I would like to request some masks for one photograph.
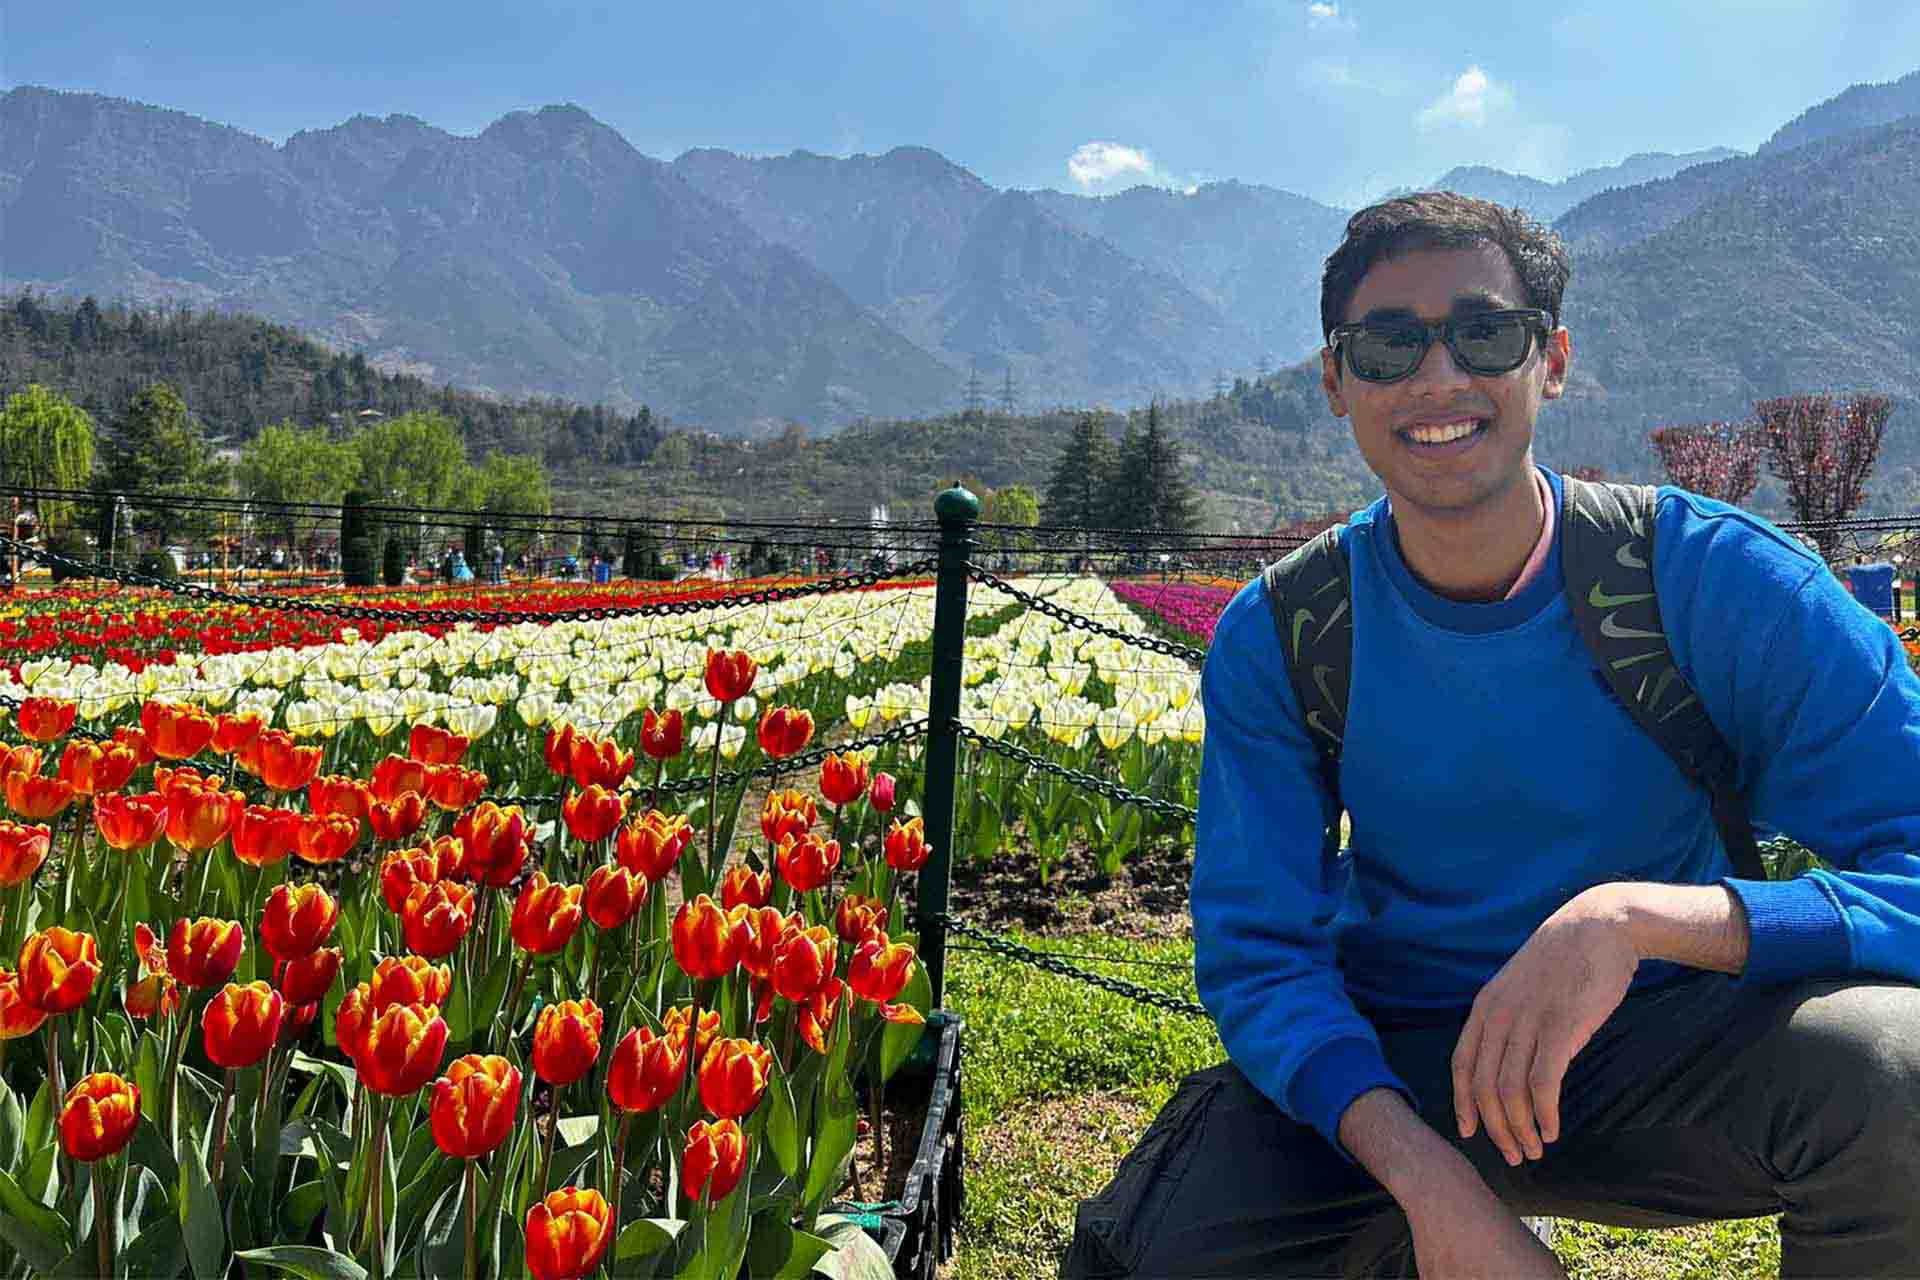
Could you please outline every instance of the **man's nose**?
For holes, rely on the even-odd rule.
[[[1420,365],[1407,381],[1415,386],[1430,384],[1436,386],[1465,385],[1471,382],[1471,375],[1461,368],[1444,341],[1436,338],[1425,354]]]

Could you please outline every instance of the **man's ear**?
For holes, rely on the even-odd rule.
[[[1555,329],[1547,335],[1543,349],[1546,368],[1541,394],[1543,400],[1560,398],[1563,394],[1570,368],[1571,348],[1569,331],[1563,326]]]
[[[1343,370],[1337,353],[1332,347],[1323,347],[1321,352],[1322,368],[1322,383],[1332,415],[1341,418],[1347,417],[1348,411],[1344,395]]]

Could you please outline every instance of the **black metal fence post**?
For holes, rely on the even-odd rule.
[[[935,608],[923,820],[930,853],[918,881],[917,909],[922,923],[920,951],[930,982],[933,1008],[943,1007],[947,909],[951,874],[958,744],[956,728],[962,685],[969,559],[973,546],[973,526],[979,515],[979,499],[963,487],[956,486],[938,494],[934,506],[940,529]]]

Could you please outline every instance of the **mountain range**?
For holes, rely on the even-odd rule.
[[[1319,271],[1349,213],[1282,190],[1228,180],[1184,192],[1146,186],[1106,196],[998,189],[933,150],[905,146],[881,155],[748,157],[713,148],[655,160],[576,106],[515,113],[466,138],[408,116],[361,117],[278,144],[174,111],[96,95],[22,87],[0,95],[0,288],[255,312],[366,355],[375,365],[501,395],[543,394],[665,412],[684,425],[761,435],[789,420],[829,431],[849,422],[914,419],[958,409],[970,377],[988,402],[1008,391],[1022,408],[1202,397],[1220,376],[1262,371],[1279,419],[1235,426],[1245,492],[1273,492],[1299,431],[1336,431],[1314,391]],[[1554,224],[1575,253],[1566,313],[1576,343],[1570,396],[1541,419],[1548,457],[1644,475],[1646,430],[1663,422],[1739,417],[1758,395],[1871,386],[1897,396],[1887,459],[1911,467],[1907,404],[1920,385],[1920,284],[1911,250],[1920,216],[1920,71],[1889,84],[1856,86],[1787,123],[1757,151],[1641,155],[1552,184],[1484,168],[1453,169],[1434,184],[1523,206]]]

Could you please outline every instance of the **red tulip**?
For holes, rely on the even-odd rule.
[[[640,743],[642,750],[651,758],[661,761],[673,758],[683,750],[685,742],[684,714],[676,708],[659,715],[650,707],[644,712]]]
[[[168,972],[188,988],[201,989],[225,984],[233,974],[245,949],[245,933],[239,922],[204,917],[191,921],[183,918],[174,924],[167,943]]]
[[[216,753],[229,756],[246,749],[265,727],[265,722],[259,715],[252,713],[220,714],[215,718],[215,729],[209,744]]]
[[[721,905],[728,910],[740,905],[759,907],[767,905],[771,898],[772,878],[769,872],[755,872],[746,865],[732,867],[723,877],[721,884]]]
[[[629,921],[644,903],[648,892],[648,880],[625,867],[604,865],[595,869],[585,885],[582,903],[588,917],[602,930],[618,929]]]
[[[72,803],[75,793],[71,784],[59,778],[16,772],[5,775],[4,786],[7,803],[20,816],[29,820],[42,820],[58,816]]]
[[[317,815],[338,815],[358,820],[365,818],[372,800],[371,790],[367,783],[346,774],[315,777],[308,785],[309,811]]]
[[[258,775],[267,786],[277,791],[290,792],[305,787],[317,773],[322,759],[322,748],[318,746],[301,746],[287,731],[268,729],[261,732],[235,758]]]
[[[809,711],[775,707],[764,712],[759,722],[757,734],[761,748],[770,758],[779,759],[796,754],[805,748],[811,740],[815,728]]]
[[[737,966],[747,939],[747,926],[744,916],[732,917],[708,896],[702,893],[692,903],[683,903],[672,923],[672,946],[676,961],[689,976],[698,979],[716,979],[731,973]]]
[[[861,798],[866,792],[868,784],[868,768],[864,760],[845,754],[831,754],[822,762],[819,785],[823,798],[837,806],[844,806]]]
[[[339,1048],[351,1058],[359,1055],[372,1020],[370,1001],[370,985],[363,981],[347,993],[336,1013],[335,1038]]]
[[[703,1119],[695,1123],[689,1132],[682,1162],[682,1187],[691,1189],[692,1198],[710,1206],[726,1198],[740,1182],[746,1166],[746,1141],[737,1123],[730,1118],[710,1122]]]
[[[775,952],[770,978],[774,991],[783,998],[796,1002],[805,1002],[833,976],[838,954],[838,939],[824,926],[814,926],[787,931]]]
[[[454,825],[453,834],[461,840],[465,853],[465,873],[478,883],[495,888],[504,888],[517,877],[528,855],[534,835],[532,825],[518,806],[502,807],[492,802],[483,802],[462,815]]]
[[[891,943],[885,933],[877,932],[871,935],[856,948],[849,965],[847,984],[856,995],[880,1006],[881,1015],[891,1022],[919,1023],[924,1021],[922,1015],[910,1006],[892,1003],[911,979],[915,961],[914,948],[904,943]]]
[[[763,835],[771,846],[777,848],[784,838],[806,834],[817,820],[817,808],[812,798],[797,791],[771,791],[763,804],[760,825]]]
[[[874,775],[868,794],[868,803],[876,811],[882,814],[890,813],[895,806],[895,796],[896,780],[890,773],[880,772]]]
[[[615,788],[631,774],[635,764],[634,754],[630,751],[623,751],[610,739],[597,739],[576,733],[570,752],[570,774],[576,785],[583,788],[596,785],[609,789]]]
[[[482,771],[451,764],[427,766],[426,795],[438,809],[449,812],[459,811],[477,803],[487,786],[488,776]]]
[[[242,794],[177,782],[166,790],[168,805],[167,838],[176,848],[192,852],[201,852],[212,848],[225,838],[245,805]]]
[[[573,727],[568,723],[548,730],[545,736],[543,751],[545,761],[550,771],[558,777],[566,778],[571,776],[571,760],[572,748],[577,735]]]
[[[77,715],[77,705],[73,702],[43,697],[28,697],[21,702],[17,711],[17,722],[22,733],[30,739],[43,743],[51,741],[70,731]]]
[[[389,754],[376,764],[372,773],[371,790],[376,800],[389,804],[408,793],[424,795],[427,787],[427,766],[412,758]]]
[[[595,783],[585,783],[566,797],[562,806],[564,822],[575,838],[587,844],[597,843],[612,834],[625,814],[625,798]]]
[[[884,844],[886,863],[896,871],[917,871],[924,866],[930,852],[925,839],[923,818],[915,817],[904,822],[894,821],[888,830]]]
[[[545,1006],[537,1021],[533,1041],[532,1061],[537,1078],[557,1087],[570,1085],[586,1074],[598,1058],[604,1014],[590,998],[577,1001],[569,1000]]]
[[[264,1058],[276,1042],[286,1007],[284,998],[263,980],[244,985],[230,984],[217,993],[203,1014],[204,1046],[208,1059],[218,1066],[233,1070],[248,1067]]]
[[[157,792],[138,795],[104,795],[95,800],[94,821],[102,839],[109,847],[122,851],[139,850],[152,844],[165,832],[169,814],[166,798]]]
[[[41,1026],[48,1014],[28,1000],[22,988],[18,974],[0,968],[0,1041],[19,1038],[31,1034]]]
[[[811,833],[797,837],[785,837],[776,850],[776,867],[781,877],[798,893],[810,892],[828,884],[841,859],[841,850],[838,841],[822,840]]]
[[[262,945],[277,961],[288,962],[300,959],[321,947],[330,936],[339,918],[339,905],[322,886],[312,883],[295,885],[283,884],[275,886],[263,907],[259,928]]]
[[[613,1209],[599,1192],[570,1186],[550,1193],[529,1207],[524,1226],[527,1266],[534,1280],[580,1280],[597,1270],[611,1242]]]
[[[798,911],[786,916],[772,906],[748,907],[743,905],[728,912],[739,911],[748,927],[748,939],[743,947],[740,964],[749,974],[763,982],[770,979],[775,956],[789,929],[797,930],[805,927],[804,919]]]
[[[397,915],[403,910],[406,900],[415,886],[433,884],[441,878],[440,861],[430,846],[417,846],[388,853],[380,864],[379,875],[383,899],[388,909]]]
[[[11,746],[0,743],[0,783],[12,773],[38,774],[42,761],[42,752],[38,747],[23,745]]]
[[[43,863],[51,847],[51,829],[45,825],[26,825],[0,820],[0,888],[13,888],[29,878]]]
[[[773,1063],[772,1053],[766,1046],[743,1039],[719,1039],[702,1058],[698,1071],[698,1084],[702,1102],[711,1113],[723,1119],[736,1119],[750,1113],[761,1099],[769,1081]]]
[[[752,657],[744,651],[722,652],[709,650],[705,670],[705,685],[710,695],[722,703],[730,703],[748,694],[753,687],[757,671],[757,665]]]
[[[616,1047],[607,1074],[608,1097],[623,1111],[635,1113],[658,1110],[674,1097],[683,1080],[687,1064],[687,1047],[684,1033],[656,1035],[650,1028],[638,1028],[629,1032]]]
[[[409,739],[409,756],[428,765],[454,765],[459,763],[470,745],[470,738],[431,725],[417,724],[411,728]]]
[[[336,862],[345,857],[359,839],[360,823],[356,818],[337,815],[310,813],[303,816],[295,830],[295,854],[304,861],[318,865]]]
[[[699,1015],[697,1036],[693,1045],[692,1063],[699,1063],[719,1034],[719,1016],[717,1010],[703,1010]],[[690,1008],[684,1006],[675,1006],[668,1009],[663,1018],[663,1037],[683,1045],[688,1044]]]
[[[300,828],[306,816],[296,811],[259,804],[251,804],[243,807],[236,816],[230,830],[231,847],[236,859],[249,866],[264,867],[281,863],[296,849]]]
[[[661,880],[675,869],[684,850],[692,839],[693,831],[684,815],[670,815],[657,810],[652,810],[620,829],[616,843],[616,856],[620,864],[643,876],[650,882]]]
[[[581,886],[549,882],[544,873],[537,870],[521,889],[512,912],[510,931],[516,945],[535,955],[553,954],[565,948],[580,924],[583,915]]]
[[[66,745],[58,770],[58,776],[70,785],[77,795],[92,796],[116,792],[127,783],[138,764],[137,754],[130,748],[122,744],[89,740],[73,740]]]
[[[190,758],[205,749],[212,741],[216,727],[215,717],[196,706],[149,701],[141,707],[141,727],[154,754],[159,758],[173,760]]]
[[[322,948],[291,962],[277,962],[275,970],[275,981],[290,1006],[304,1006],[316,1004],[324,998],[338,976],[344,956],[339,948]]]
[[[140,1119],[140,1093],[137,1087],[116,1074],[101,1072],[84,1077],[67,1092],[59,1118],[61,1147],[71,1159],[84,1163],[91,1163],[116,1154],[129,1144]]]
[[[375,1016],[396,1005],[445,1005],[451,988],[451,969],[444,965],[435,965],[419,954],[382,959],[368,983],[367,1004],[369,1014]]]
[[[423,823],[426,815],[426,802],[419,793],[407,792],[391,801],[375,800],[370,804],[367,817],[377,839],[385,841],[404,839],[414,834]]]
[[[403,937],[410,950],[424,957],[441,958],[455,950],[472,925],[474,912],[474,889],[442,879],[430,885],[415,885],[402,908]]]
[[[403,1096],[414,1093],[435,1077],[445,1050],[450,1030],[434,1005],[395,1005],[387,1007],[370,1020],[353,1060],[359,1080],[371,1091],[386,1096]]]
[[[439,1148],[452,1159],[472,1159],[484,1156],[499,1148],[512,1133],[523,1076],[506,1058],[495,1055],[467,1054],[450,1064],[445,1074],[436,1081],[430,1108],[430,1129]]]
[[[46,1014],[62,1014],[78,1008],[90,995],[101,968],[96,941],[92,935],[52,925],[28,937],[23,944],[18,961],[18,981],[20,993],[27,1003]]]
[[[850,947],[854,947],[875,931],[884,929],[888,920],[888,909],[879,898],[849,893],[840,900],[835,912],[835,925],[838,936]]]

